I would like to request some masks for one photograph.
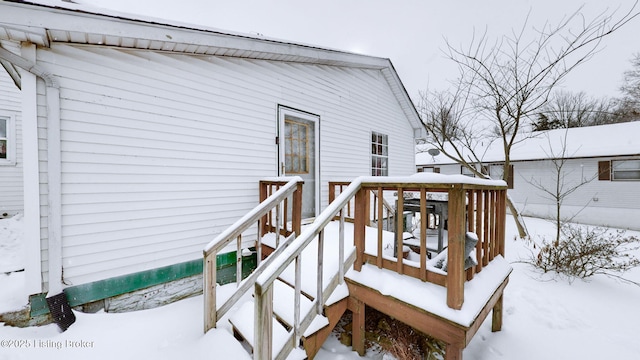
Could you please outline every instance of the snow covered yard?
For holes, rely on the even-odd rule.
[[[532,267],[517,262],[528,254],[522,240],[514,241],[515,229],[509,220],[507,226],[506,256],[514,268],[505,292],[503,331],[491,334],[490,316],[464,352],[464,360],[516,359],[635,359],[640,352],[640,344],[637,340],[637,326],[640,322],[640,312],[635,310],[640,299],[640,287],[599,275],[588,282],[577,280],[572,282],[536,272]],[[201,295],[156,309],[116,314],[100,312],[95,314],[76,313],[77,321],[64,333],[59,332],[57,325],[21,329],[4,326],[0,328],[0,360],[48,358],[53,359],[183,359],[250,359],[249,355],[232,337],[228,321],[222,318],[218,328],[202,335],[203,300]],[[6,275],[0,271],[0,309],[14,308],[19,300],[21,272]],[[0,220],[0,265],[20,260],[19,246],[6,246],[10,227],[15,233],[17,220]],[[358,355],[331,337],[315,359],[359,359]],[[538,219],[527,219],[527,225],[533,236],[553,234],[552,224]],[[640,281],[640,268],[625,274],[631,280]],[[220,295],[233,288],[232,284],[220,287]],[[371,353],[367,358],[383,358],[380,354]],[[8,221],[13,221],[12,226],[6,226]]]

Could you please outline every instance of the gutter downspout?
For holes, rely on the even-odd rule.
[[[47,120],[47,149],[48,157],[47,162],[48,182],[48,290],[49,295],[62,293],[62,250],[61,227],[61,165],[60,114],[60,91],[57,79],[51,74],[35,63],[0,47],[0,58],[9,62],[18,67],[43,79],[46,86]]]

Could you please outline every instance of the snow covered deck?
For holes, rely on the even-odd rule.
[[[360,271],[352,270],[345,274],[345,278],[377,292],[384,296],[388,296],[464,327],[470,327],[494,294],[507,279],[513,268],[499,255],[480,273],[475,276],[472,280],[465,282],[464,288],[466,300],[460,310],[452,309],[446,306],[446,288],[442,286],[401,275],[385,269],[380,269],[370,264],[364,265]]]
[[[259,255],[262,248],[270,247],[267,256],[253,274],[239,284],[235,300],[254,287],[253,303],[242,308],[252,309],[253,326],[238,325],[235,329],[250,343],[255,359],[283,359],[302,343],[308,356],[312,358],[327,334],[347,308],[353,313],[353,349],[364,355],[364,323],[366,306],[370,306],[446,343],[447,347],[445,360],[461,360],[462,352],[489,313],[493,313],[492,330],[499,331],[502,324],[502,295],[512,269],[504,259],[504,241],[506,202],[506,187],[503,182],[481,181],[460,176],[439,177],[380,178],[366,177],[358,178],[339,194],[312,222],[290,233],[286,222],[281,222],[277,214],[286,213],[287,197],[301,194],[293,180],[273,194],[231,229],[205,249],[205,310],[214,310],[205,317],[205,330],[229,309],[235,299],[216,308],[215,291],[209,257],[235,238],[240,254],[242,232],[265,215],[274,226],[261,233],[256,245]],[[427,247],[428,239],[426,221],[422,222],[413,246],[405,247],[405,216],[391,215],[389,203],[375,199],[395,198],[395,209],[402,209],[405,196],[418,196],[415,204],[422,220],[430,216],[427,191],[447,194],[447,248],[432,259]],[[351,222],[345,221],[345,212],[354,209]],[[238,314],[239,323],[246,323],[244,315]],[[388,231],[391,216],[393,220],[393,232]],[[264,230],[264,221],[260,221],[257,228]],[[311,303],[300,300],[304,295]],[[271,220],[275,208],[275,222]]]

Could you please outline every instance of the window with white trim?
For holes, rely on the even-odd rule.
[[[640,180],[640,159],[634,159],[630,160],[611,160],[611,166],[612,180]]]
[[[15,159],[15,144],[16,140],[15,133],[13,118],[9,116],[0,115],[0,165],[14,165],[16,160]]]
[[[467,176],[471,177],[475,177],[476,176],[474,172],[470,169],[467,167],[463,165],[461,165],[461,174]]]
[[[371,139],[371,172],[372,176],[388,176],[388,135],[382,134],[383,133],[372,132]]]

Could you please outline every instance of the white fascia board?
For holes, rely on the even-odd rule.
[[[345,66],[380,69],[387,66],[386,59],[283,41],[224,32],[192,25],[178,25],[90,13],[82,11],[52,8],[35,5],[16,3],[0,3],[0,27],[23,27],[66,32],[79,32],[110,37],[131,38],[180,44],[186,44],[248,51],[256,53],[286,55],[293,56],[303,62],[323,64],[339,64]]]

